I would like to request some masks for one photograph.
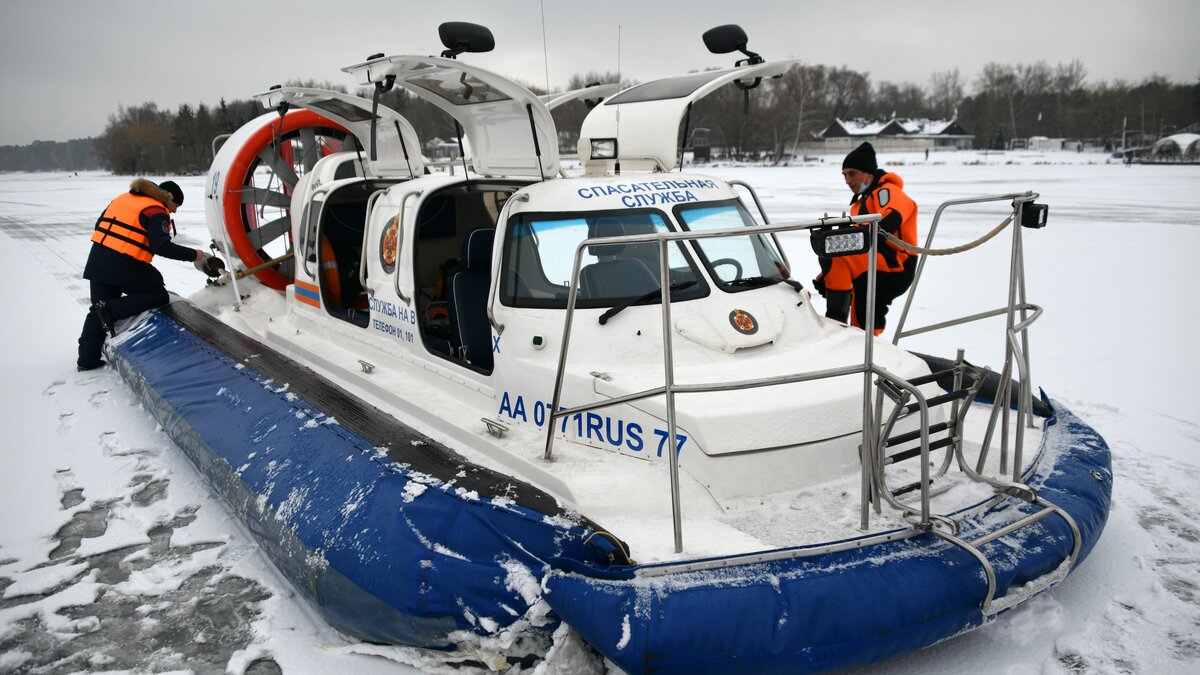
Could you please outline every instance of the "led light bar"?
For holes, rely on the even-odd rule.
[[[823,257],[836,257],[864,253],[869,250],[868,233],[867,228],[853,227],[848,228],[813,231],[810,236],[811,245],[817,255]]]

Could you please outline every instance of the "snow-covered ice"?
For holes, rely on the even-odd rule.
[[[449,666],[436,652],[351,642],[330,629],[275,571],[249,535],[111,370],[75,373],[76,341],[87,304],[87,282],[79,278],[96,214],[130,179],[90,174],[0,174],[0,283],[6,317],[0,352],[7,357],[0,412],[6,437],[0,487],[0,672],[146,671],[245,672],[469,672],[474,666]],[[1048,228],[1025,233],[1030,300],[1047,310],[1031,331],[1034,381],[1100,431],[1113,449],[1114,499],[1109,524],[1090,558],[1063,583],[976,631],[863,670],[868,672],[957,673],[1198,672],[1200,659],[1200,394],[1190,378],[1200,373],[1200,350],[1191,348],[1200,325],[1200,305],[1189,296],[1200,280],[1200,167],[1125,166],[1095,153],[959,153],[881,154],[881,163],[901,175],[921,208],[922,238],[937,206],[944,199],[1033,189],[1051,208]],[[714,166],[703,171],[754,184],[773,223],[842,212],[849,197],[838,173],[840,156],[786,168]],[[981,277],[1003,279],[1008,250],[1002,246],[929,262],[912,320],[927,324],[1004,300],[1005,288],[980,284]],[[519,671],[592,673],[605,668],[569,630],[557,630],[544,663],[514,667]],[[999,363],[1004,344],[977,340],[983,327],[904,341],[903,347],[947,355],[962,343],[974,363]],[[1003,208],[948,211],[939,227],[939,246],[965,244],[1000,222]],[[176,218],[181,244],[199,247],[209,243],[203,215],[204,177],[178,178],[188,198]],[[192,266],[163,259],[156,263],[173,291],[187,296],[204,285]],[[807,282],[817,270],[803,235],[784,237],[797,278]],[[480,644],[477,663],[499,665],[489,644]],[[537,585],[534,576],[518,569],[511,581]]]

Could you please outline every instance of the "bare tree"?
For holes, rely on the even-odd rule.
[[[779,79],[769,80],[764,83],[771,93],[772,104],[767,112],[772,118],[774,124],[779,130],[775,147],[775,161],[779,162],[787,155],[793,156],[797,154],[798,144],[810,138],[826,124],[824,106],[827,90],[827,71],[824,66],[798,64],[788,69]],[[790,144],[790,149],[785,152],[784,148]]]
[[[872,106],[877,116],[882,118],[899,117],[918,117],[926,115],[928,110],[925,93],[920,87],[912,83],[901,83],[881,82],[877,87]]]
[[[1058,63],[1054,70],[1051,87],[1056,94],[1063,96],[1075,93],[1083,89],[1086,78],[1086,71],[1082,62],[1077,58],[1068,63]]]
[[[171,116],[169,112],[159,111],[155,103],[148,102],[141,105],[128,108],[120,106],[117,113],[110,116],[104,133],[97,143],[98,149],[114,173],[123,174],[152,173],[163,173],[167,168],[166,150],[171,147]]]
[[[1084,86],[1086,72],[1082,63],[1078,58],[1070,62],[1057,64],[1054,70],[1050,87],[1054,97],[1054,116],[1055,128],[1060,135],[1065,135],[1065,130],[1078,128],[1078,118],[1087,114]]]
[[[964,86],[962,77],[957,67],[951,70],[936,72],[931,76],[928,99],[928,103],[934,114],[944,117],[956,116],[957,109],[964,96]]]
[[[1027,97],[1036,97],[1051,92],[1054,79],[1054,72],[1046,62],[1041,59],[1031,64],[1018,64],[1016,68],[1019,78],[1019,87],[1020,93]]]
[[[830,69],[828,73],[827,105],[833,119],[842,118],[851,110],[862,109],[870,98],[870,87],[867,75],[843,67]]]
[[[1017,119],[1018,109],[1017,102],[1021,95],[1021,78],[1017,67],[990,62],[986,64],[977,79],[977,86],[980,92],[988,95],[1006,104],[1008,111],[1013,138],[1017,137]]]

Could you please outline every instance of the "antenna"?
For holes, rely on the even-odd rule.
[[[545,84],[546,90],[545,92],[548,97],[550,93],[550,82],[548,68],[548,53],[546,31],[544,5],[544,0],[540,0],[541,18],[542,26],[543,48],[545,75]]]
[[[617,139],[616,148],[616,155],[614,165],[614,175],[620,175],[620,161],[619,157],[620,133],[620,103],[618,102],[615,107],[616,123],[616,135]],[[621,86],[621,26],[619,23],[618,28],[617,61],[617,66],[618,90]]]

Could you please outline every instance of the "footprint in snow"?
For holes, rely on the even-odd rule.
[[[100,442],[106,454],[111,455],[118,451],[122,450],[117,432],[113,431],[105,431],[101,433]]]
[[[155,468],[154,460],[162,454],[162,447],[127,447],[120,442],[118,434],[114,431],[104,431],[100,437],[100,445],[105,456],[117,458],[131,458],[135,460],[134,471],[152,472]]]
[[[60,502],[62,510],[69,510],[77,506],[85,501],[83,495],[84,489],[78,486],[74,473],[70,468],[56,470],[54,477],[61,493]]]
[[[57,393],[57,389],[66,383],[66,380],[58,379],[53,381],[50,385],[45,388],[42,393],[43,396],[52,396]]]
[[[61,508],[64,510],[68,510],[77,506],[85,501],[83,494],[83,488],[74,488],[64,492],[60,498]]]
[[[61,435],[67,434],[74,425],[75,421],[75,416],[73,412],[69,411],[59,414],[59,423],[57,431]]]
[[[60,543],[49,554],[49,560],[54,560],[71,555],[79,548],[83,539],[101,537],[107,530],[107,522],[109,514],[109,503],[98,503],[90,509],[74,514],[71,519],[58,530],[54,536]]]
[[[149,474],[137,474],[130,482],[130,487],[138,488],[131,496],[132,501],[138,506],[144,507],[165,498],[169,481],[165,479],[155,479]]]
[[[91,395],[88,400],[94,408],[101,408],[107,403],[109,390],[101,390]]]

